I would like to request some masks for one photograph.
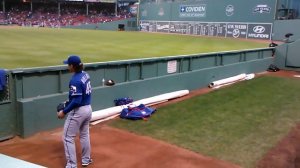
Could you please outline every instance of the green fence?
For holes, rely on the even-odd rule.
[[[242,73],[252,73],[265,71],[269,65],[273,62],[272,52],[273,48],[260,49],[228,52],[203,54],[163,57],[165,58],[155,58],[132,60],[85,64],[85,69],[90,75],[93,89],[92,100],[92,106],[94,111],[114,106],[113,100],[117,98],[128,96],[136,100],[183,89],[193,90],[205,87],[213,81],[236,75]],[[18,135],[22,137],[27,137],[41,131],[52,129],[63,126],[63,120],[58,120],[56,116],[56,105],[66,99],[68,94],[68,83],[71,75],[68,71],[66,66],[56,66],[54,67],[45,67],[29,69],[16,69],[7,71],[8,77],[8,89],[1,100],[0,105],[0,139],[4,139]],[[103,86],[102,79],[113,79],[116,83],[114,87]]]
[[[286,43],[283,44],[276,47],[276,57],[274,61],[275,65],[281,69],[294,70],[295,72],[295,70],[299,71],[300,69],[300,59],[299,55],[300,51],[299,45],[300,47],[300,39],[299,39],[295,41],[293,41],[291,40]]]
[[[136,31],[137,29],[137,18],[135,17],[131,17],[133,18],[124,19],[116,21],[105,22],[97,24],[90,24],[75,26],[66,26],[63,28],[67,28],[84,29],[100,30],[104,30],[121,31]]]

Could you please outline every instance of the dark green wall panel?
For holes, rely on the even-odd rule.
[[[20,121],[19,129],[21,137],[27,137],[41,131],[50,130],[54,128],[62,127],[63,125],[64,120],[59,120],[57,117],[56,110],[56,106],[61,102],[66,100],[67,99],[67,95],[57,95],[55,96],[48,96],[39,98],[31,99],[22,99],[24,100],[18,102],[18,107],[19,105],[20,109],[18,116],[18,120]]]
[[[15,136],[16,128],[16,114],[14,110],[12,109],[11,108],[11,103],[5,103],[0,105],[0,141]]]

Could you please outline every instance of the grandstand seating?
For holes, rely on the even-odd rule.
[[[0,23],[5,24],[3,23],[24,26],[49,27],[76,26],[76,25],[91,24],[95,24],[119,20],[131,17],[133,16],[125,10],[119,9],[117,17],[115,14],[114,8],[114,4],[110,5],[104,5],[99,3],[93,4],[89,4],[89,8],[88,13],[85,4],[81,4],[65,3],[61,4],[60,9],[58,8],[57,4],[53,3],[39,3],[33,4],[33,9],[25,3],[12,4],[6,12],[0,11]]]

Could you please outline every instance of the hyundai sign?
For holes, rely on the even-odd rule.
[[[272,38],[270,36],[271,28],[272,30],[271,24],[249,24],[248,27],[248,33],[247,37],[249,38],[262,39],[268,39]]]

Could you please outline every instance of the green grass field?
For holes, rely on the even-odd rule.
[[[300,89],[300,81],[296,80],[267,77],[243,82],[225,89],[217,90],[209,94],[193,98],[170,106],[159,108],[157,112],[148,122],[140,121],[115,120],[111,124],[116,127],[129,130],[135,133],[154,137],[200,153],[235,163],[247,168],[253,168],[257,160],[281,138],[282,138],[293,125],[300,120],[300,115],[297,111],[300,97],[297,91]],[[249,41],[243,40],[206,37],[134,32],[121,32],[88,30],[68,29],[18,28],[0,27],[0,68],[12,69],[17,68],[35,67],[61,65],[63,60],[69,55],[74,54],[80,55],[85,63],[157,57],[235,50],[268,47],[267,43]],[[278,91],[275,95],[273,90]]]
[[[260,77],[249,81],[245,81],[220,90],[216,90],[208,94],[199,96],[171,105],[159,108],[155,114],[147,121],[134,121],[118,119],[111,122],[112,126],[127,130],[142,135],[148,136],[168,142],[199,153],[235,163],[245,168],[255,168],[256,162],[260,160],[264,154],[289,132],[288,131],[300,121],[299,105],[300,101],[300,97],[299,93],[300,87],[300,80],[274,77]]]
[[[182,55],[222,51],[268,47],[266,43],[257,42],[233,39],[215,38],[210,37],[190,36],[133,32],[102,31],[96,30],[61,29],[34,28],[10,27],[0,27],[0,68],[4,68],[8,69],[33,67],[50,66],[60,65],[67,56],[73,54],[80,55],[85,63],[96,62],[102,62],[116,60],[122,60],[143,58]]]

